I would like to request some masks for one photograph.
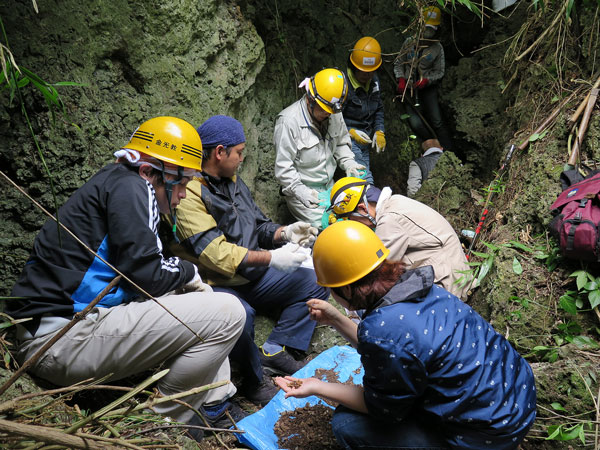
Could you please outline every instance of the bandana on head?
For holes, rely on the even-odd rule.
[[[226,147],[232,147],[240,144],[246,142],[246,140],[242,124],[237,120],[231,117],[223,115],[217,115],[211,117],[204,122],[201,126],[197,128],[203,147],[208,148],[213,148],[219,145]]]

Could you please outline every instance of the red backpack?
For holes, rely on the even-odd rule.
[[[600,172],[570,186],[564,190],[549,208],[555,216],[549,224],[550,232],[558,241],[563,255],[572,259],[600,262],[600,200],[599,196],[600,190]]]

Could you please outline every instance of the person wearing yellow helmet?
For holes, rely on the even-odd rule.
[[[381,47],[376,39],[366,35],[357,41],[349,56],[348,61],[347,73],[349,82],[349,90],[348,99],[344,105],[343,112],[343,117],[352,139],[352,148],[356,161],[366,167],[366,174],[365,179],[373,185],[373,176],[370,170],[370,159],[369,154],[371,149],[375,149],[377,153],[384,151],[386,146],[384,119],[384,112],[379,79],[376,73],[382,62]]]
[[[351,150],[351,139],[341,114],[342,108],[348,94],[348,83],[345,74],[338,69],[328,68],[320,71],[300,84],[305,90],[304,96],[277,115],[274,131],[274,144],[276,149],[275,174],[290,212],[297,220],[310,223],[320,229],[325,207],[319,194],[326,192],[332,185],[335,171],[337,166],[349,175],[357,175],[366,167],[356,161]]]
[[[86,379],[107,377],[110,382],[163,365],[171,369],[156,385],[162,395],[172,395],[198,386],[229,379],[230,373],[227,356],[242,333],[245,320],[244,309],[233,295],[213,292],[202,280],[194,263],[174,257],[165,257],[158,234],[159,214],[170,214],[185,196],[187,183],[202,170],[202,142],[194,127],[186,121],[175,117],[161,116],[146,121],[138,127],[124,146],[115,153],[117,160],[103,168],[73,194],[59,210],[60,223],[79,238],[58,229],[54,220],[48,220],[36,237],[31,255],[11,293],[20,298],[8,303],[6,312],[16,319],[33,318],[17,327],[17,360],[22,363],[38,351],[101,293],[119,273],[123,277],[82,320],[76,321],[64,337],[57,341],[45,355],[31,366],[31,373],[56,385],[67,386]],[[227,426],[225,410],[242,417],[227,399],[235,393],[234,385],[228,384],[213,390],[186,397],[186,402],[203,412],[210,423]],[[157,411],[183,423],[192,420],[193,412],[180,404],[169,402],[156,406]],[[160,297],[158,303],[147,296]]]
[[[401,195],[393,195],[388,186],[381,190],[361,179],[346,177],[337,181],[332,188],[330,197],[331,211],[338,219],[348,219],[360,222],[372,228],[390,251],[392,259],[401,261],[411,268],[430,264],[434,269],[436,283],[461,298],[466,299],[472,281],[467,274],[469,267],[459,239],[451,225],[437,211],[422,203]]]
[[[342,306],[351,310],[366,309],[359,327],[330,303],[315,299],[308,302],[311,318],[320,324],[331,326],[347,339],[360,355],[364,371],[361,384],[344,384],[315,378],[278,377],[275,382],[285,393],[285,397],[305,398],[314,395],[338,405],[331,421],[332,430],[341,448],[420,449],[517,449],[536,418],[536,395],[534,374],[526,360],[478,313],[449,292],[433,283],[433,270],[431,265],[408,270],[403,263],[391,259],[391,252],[367,226],[354,221],[340,221],[326,228],[317,238],[313,248],[313,260],[318,284],[331,288],[333,298]]]
[[[403,106],[407,113],[410,127],[422,141],[435,138],[439,139],[443,148],[448,151],[453,149],[452,139],[444,120],[438,100],[438,88],[445,73],[445,57],[443,47],[439,40],[441,20],[441,10],[436,6],[427,6],[422,11],[420,25],[417,35],[408,37],[403,43],[399,54],[394,63],[394,72],[397,83],[397,92],[403,100]]]

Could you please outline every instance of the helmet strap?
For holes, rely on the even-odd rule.
[[[160,161],[161,165],[161,173],[169,206],[169,211],[173,224],[172,230],[176,244],[180,242],[176,234],[176,227],[177,223],[176,218],[176,210],[172,210],[171,201],[173,193],[173,186],[181,183],[184,177],[183,173],[185,168],[178,166],[178,174],[176,180],[168,180],[165,175],[165,170],[163,161]]]

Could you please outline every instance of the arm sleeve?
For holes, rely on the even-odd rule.
[[[294,161],[297,155],[298,150],[295,142],[297,138],[295,126],[289,120],[282,116],[279,116],[276,122],[274,132],[274,143],[276,151],[275,166],[274,174],[282,188],[283,194],[289,196],[294,195],[296,188],[302,184],[300,176],[294,165]]]
[[[410,46],[411,38],[407,38],[404,42],[401,48],[400,53],[397,57],[394,62],[394,74],[397,81],[400,78],[404,78],[408,79],[409,77],[408,71],[410,70],[410,62],[408,62],[408,54]]]
[[[407,197],[413,197],[420,188],[422,183],[422,174],[420,169],[416,162],[410,161],[409,168],[407,184]]]
[[[159,214],[153,186],[141,178],[123,177],[115,182],[107,194],[107,217],[109,246],[117,268],[152,296],[160,296],[189,282],[195,274],[193,264],[175,257],[164,258],[162,244],[158,235]]]
[[[247,248],[230,243],[218,228],[215,220],[208,212],[200,194],[202,185],[196,181],[192,187],[188,186],[187,196],[180,204],[177,209],[177,233],[182,245],[198,259],[198,264],[206,268],[229,278],[233,277],[248,252]]]
[[[443,78],[445,71],[445,57],[443,47],[440,43],[436,43],[434,50],[435,59],[432,66],[430,71],[426,74],[422,75],[427,78],[432,82],[439,82]]]
[[[333,151],[333,154],[338,166],[341,170],[346,171],[359,165],[356,161],[353,153],[351,149],[352,147],[351,138],[341,113],[330,116],[330,120],[336,121],[335,126],[340,128],[337,141]]]

